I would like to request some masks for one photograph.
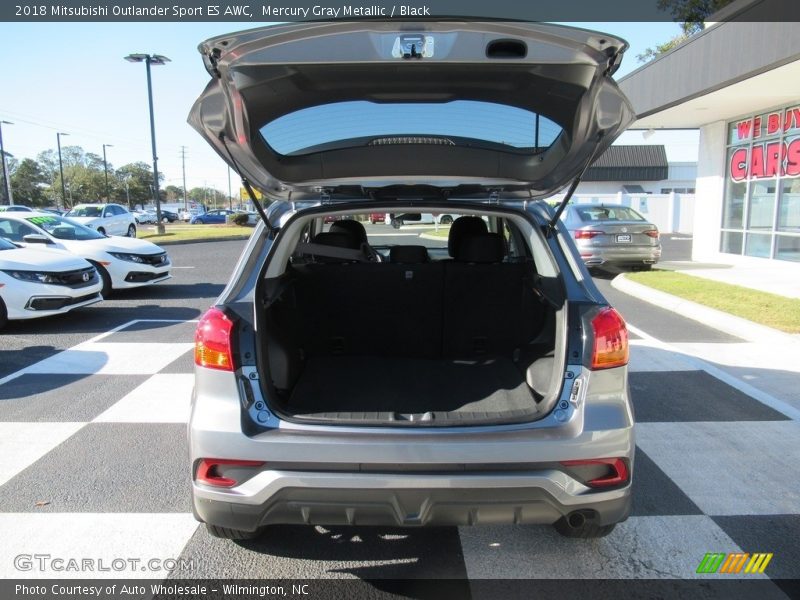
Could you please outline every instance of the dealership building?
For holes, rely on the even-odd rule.
[[[638,117],[633,129],[700,129],[699,148],[695,190],[693,260],[705,262],[758,265],[766,261],[785,264],[788,276],[800,277],[800,25],[796,22],[759,22],[770,8],[770,0],[738,0],[716,15],[721,21],[707,26],[705,30],[621,79],[619,85],[631,100]]]

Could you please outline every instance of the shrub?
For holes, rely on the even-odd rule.
[[[240,226],[247,226],[249,218],[246,213],[237,213],[229,217],[231,223]]]

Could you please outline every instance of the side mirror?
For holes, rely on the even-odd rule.
[[[23,242],[31,244],[44,244],[48,245],[53,243],[47,236],[40,234],[29,234],[24,236],[23,237]]]

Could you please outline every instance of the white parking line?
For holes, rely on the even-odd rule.
[[[26,373],[35,372],[47,372],[39,370],[47,361],[59,363],[61,359],[65,359],[74,355],[76,350],[79,351],[100,341],[115,333],[141,322],[170,323],[197,323],[199,320],[151,319],[138,319],[129,321],[62,351],[31,365],[25,367],[4,377],[0,378],[0,386]],[[59,373],[64,371],[58,370]]]

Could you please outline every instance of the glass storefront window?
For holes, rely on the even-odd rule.
[[[775,258],[785,260],[800,262],[800,236],[777,235]]]
[[[737,232],[731,232],[723,231],[722,234],[720,251],[724,253],[738,254],[742,254],[743,233]]]
[[[750,182],[750,201],[748,209],[748,229],[771,230],[773,226],[775,202],[776,179],[771,180]]]
[[[727,145],[725,173],[725,191],[722,208],[720,252],[786,260],[800,261],[800,134],[800,104],[796,104],[745,116],[727,124]]]
[[[723,214],[722,227],[727,228],[738,229],[743,227],[744,206],[747,188],[747,183],[743,181],[739,182],[732,181],[729,176],[726,187],[725,199],[723,206]],[[728,165],[732,159],[732,150],[728,155]]]
[[[746,234],[745,253],[748,256],[769,258],[771,254],[772,234],[751,233]]]
[[[800,178],[782,180],[781,184],[779,204],[778,221],[778,230],[783,231],[791,231],[800,233]]]

